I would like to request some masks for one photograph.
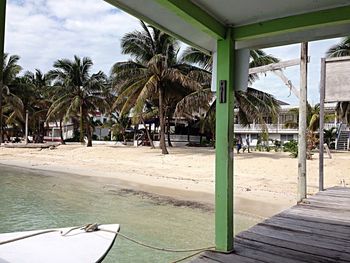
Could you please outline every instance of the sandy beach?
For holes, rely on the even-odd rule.
[[[203,148],[175,147],[169,149],[170,154],[165,156],[161,154],[159,149],[152,150],[147,147],[139,147],[107,146],[101,145],[88,148],[78,145],[62,145],[53,150],[47,149],[21,149],[0,147],[0,164],[10,165],[28,168],[76,174],[102,179],[106,179],[112,188],[114,184],[139,191],[143,191],[191,201],[213,204],[214,200],[214,171],[215,151],[211,148]],[[236,211],[266,217],[291,206],[296,203],[297,171],[297,159],[290,158],[288,153],[274,152],[254,152],[235,155],[234,160],[235,199]],[[350,152],[333,153],[333,159],[325,158],[325,186],[330,187],[343,184],[344,180],[346,185],[350,185]],[[314,154],[314,159],[307,162],[308,168],[308,194],[312,194],[318,191],[318,154]]]

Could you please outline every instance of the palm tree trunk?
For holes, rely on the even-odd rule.
[[[152,149],[156,148],[155,147],[152,139],[150,135],[150,133],[146,126],[143,118],[141,114],[140,117],[142,123],[145,128],[146,134],[150,143]]]
[[[84,113],[83,105],[81,105],[80,108],[80,140],[81,144],[84,144],[84,116],[85,118]]]
[[[160,147],[162,151],[162,154],[168,154],[168,151],[166,147],[165,140],[165,122],[164,113],[163,100],[164,94],[163,96],[163,91],[162,87],[159,87],[159,110],[160,128]]]
[[[63,144],[64,146],[65,142],[63,137],[63,133],[62,120],[60,120],[59,124],[60,130],[60,132],[61,144]]]
[[[168,145],[169,147],[173,147],[172,142],[171,144],[170,131],[170,118],[168,114],[167,127],[167,135]]]
[[[89,124],[88,121],[86,125],[87,139],[88,137],[87,147],[92,147],[92,129]]]

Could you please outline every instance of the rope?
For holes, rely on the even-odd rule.
[[[192,249],[181,249],[163,248],[147,244],[132,238],[125,235],[119,232],[109,230],[105,229],[99,228],[100,231],[103,231],[117,234],[126,239],[132,242],[141,246],[155,250],[166,252],[179,253],[191,252],[204,251],[209,250],[215,248],[215,247],[196,248]]]
[[[212,249],[208,249],[210,250],[203,250],[197,251],[197,252],[184,257],[171,262],[172,263],[178,263],[190,258],[191,258],[203,252],[210,251],[216,251]]]
[[[0,245],[2,245],[13,242],[28,238],[48,233],[60,231],[58,230],[46,230],[44,231],[43,231],[27,235],[15,238],[0,242]]]

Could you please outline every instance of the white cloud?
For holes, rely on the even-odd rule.
[[[91,57],[95,63],[95,71],[102,70],[108,73],[112,64],[119,60],[125,59],[125,56],[120,54],[120,39],[125,33],[133,30],[138,27],[138,20],[119,10],[104,1],[88,0],[63,0],[59,1],[53,0],[26,0],[22,1],[8,0],[6,34],[6,44],[5,48],[6,52],[13,54],[17,54],[21,56],[21,65],[27,70],[31,70],[39,68],[45,71],[50,69],[54,61],[60,58],[71,58],[74,54]]]
[[[120,39],[125,33],[139,28],[138,20],[112,6],[104,1],[90,0],[8,0],[5,51],[11,54],[17,54],[21,56],[21,65],[27,70],[33,70],[37,68],[46,71],[50,69],[54,61],[60,58],[72,58],[74,54],[91,57],[95,64],[94,71],[102,70],[108,73],[112,65],[116,62],[128,58],[120,54]],[[326,50],[340,39],[333,39],[309,43],[309,52],[311,59],[309,66],[309,101],[316,104],[319,99],[318,90],[319,82],[320,60],[324,55]],[[267,73],[266,77],[261,76],[259,81],[255,82],[253,87],[260,89],[275,95],[279,99],[297,106],[298,102],[296,97],[290,93],[281,80],[271,73]],[[286,46],[266,49],[266,52],[284,60],[300,57],[299,44]],[[297,88],[299,86],[299,67],[287,68],[285,73]]]

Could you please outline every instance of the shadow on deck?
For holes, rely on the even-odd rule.
[[[328,262],[350,262],[350,188],[334,187],[310,197],[301,204],[297,205],[258,224],[249,229],[238,234],[235,238],[235,252],[230,254],[226,254],[211,252],[206,252],[202,254],[196,259],[191,262],[196,263],[234,263],[238,262],[242,263],[265,262],[273,263]]]

